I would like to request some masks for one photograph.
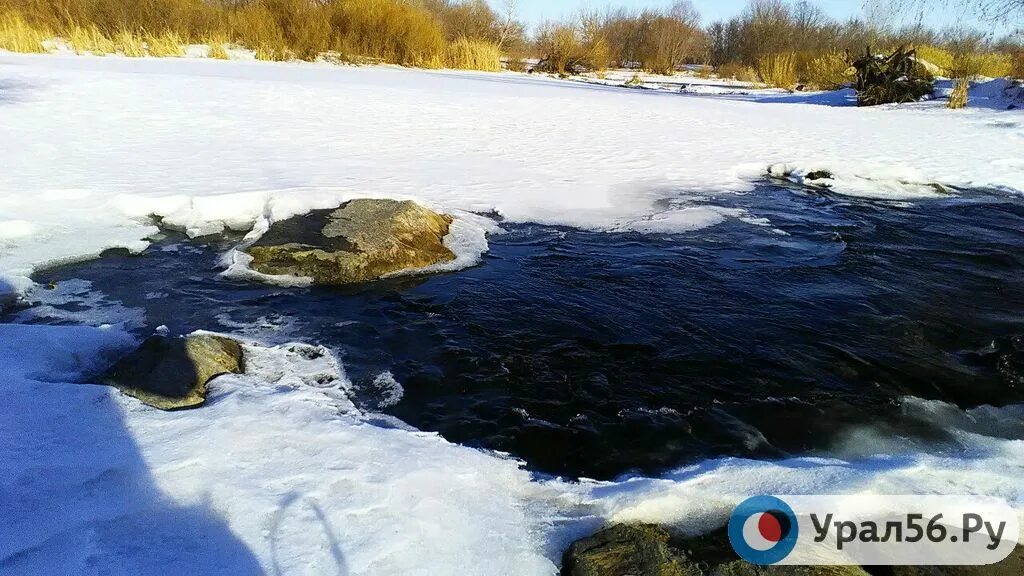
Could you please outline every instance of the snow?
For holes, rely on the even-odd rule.
[[[1024,109],[1024,80],[1012,80],[1005,78],[997,78],[995,79],[981,79],[971,82],[969,89],[969,101],[968,110],[976,108],[988,108],[998,110]],[[935,96],[948,99],[953,90],[953,81],[946,79],[936,81]]]
[[[404,395],[404,389],[389,370],[379,374],[371,384],[380,398],[378,405],[381,409],[396,405],[400,402]]]
[[[362,197],[411,198],[458,216],[448,241],[462,266],[473,264],[486,249],[486,234],[499,232],[489,213],[507,221],[659,233],[692,233],[730,219],[761,227],[772,224],[760,215],[714,205],[715,194],[749,192],[769,171],[798,180],[814,170],[829,170],[834,191],[852,195],[920,200],[949,187],[987,187],[1010,194],[1024,193],[1024,165],[1018,155],[1024,116],[990,107],[951,113],[936,102],[868,110],[834,106],[847,95],[697,95],[593,85],[529,76],[292,64],[0,54],[0,294],[18,292],[37,305],[18,313],[22,322],[57,313],[60,321],[105,327],[0,325],[0,462],[0,509],[0,572],[7,574],[251,574],[555,574],[563,547],[608,521],[655,520],[692,534],[721,523],[739,500],[754,493],[949,493],[1000,496],[1024,510],[1024,442],[1001,437],[1021,426],[1020,407],[962,412],[952,406],[907,399],[907,409],[933,415],[955,435],[958,449],[929,454],[863,429],[833,459],[799,458],[771,463],[719,458],[658,477],[575,483],[533,476],[511,457],[457,445],[355,408],[343,365],[331,350],[300,344],[263,345],[246,339],[247,325],[231,328],[246,344],[247,374],[216,379],[208,405],[198,411],[167,413],[152,410],[110,388],[88,385],[108,362],[137,343],[121,329],[137,326],[139,312],[102,299],[82,284],[32,290],[31,274],[51,264],[93,257],[114,246],[142,252],[162,224],[199,236],[237,229],[254,237],[276,220]],[[236,250],[224,256],[226,269],[245,270]],[[383,374],[376,386],[401,393]],[[80,302],[80,314],[57,304]],[[293,321],[267,317],[268,326]]]

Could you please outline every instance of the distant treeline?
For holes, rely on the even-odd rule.
[[[611,67],[635,68],[657,73],[670,73],[687,65],[698,65],[730,76],[787,87],[800,83],[816,84],[825,87],[845,82],[848,69],[847,53],[856,57],[869,47],[881,51],[903,47],[916,48],[920,57],[934,65],[932,72],[956,77],[1024,75],[1024,36],[1020,33],[997,39],[982,31],[960,28],[939,31],[920,25],[893,28],[855,19],[836,21],[810,1],[752,0],[737,17],[703,26],[691,1],[682,0],[665,9],[635,11],[620,9],[584,13],[574,20],[542,25],[533,41],[533,53],[546,58],[544,65],[555,71],[568,74],[580,69],[601,70]]]
[[[262,59],[314,59],[327,54],[349,61],[378,61],[415,66],[498,69],[502,60],[509,69],[531,68],[565,74],[618,67],[670,74],[690,64],[742,79],[789,87],[798,83],[826,86],[843,84],[847,68],[845,53],[861,53],[869,46],[880,51],[900,46],[917,47],[921,57],[934,64],[934,72],[958,77],[1024,75],[1024,48],[1020,36],[997,39],[982,32],[960,29],[936,31],[919,25],[895,29],[856,19],[840,22],[829,17],[811,1],[752,0],[743,12],[730,20],[705,25],[689,0],[679,1],[664,9],[587,11],[572,18],[542,24],[530,34],[516,15],[516,0],[496,0],[493,6],[482,0],[0,0],[0,48],[32,51],[41,38],[61,37],[79,51],[154,55],[161,44],[173,54],[175,45],[184,43],[209,44],[220,55],[225,44],[236,44],[252,50]]]

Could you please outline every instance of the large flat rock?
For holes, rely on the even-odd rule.
[[[443,244],[453,218],[429,210],[412,201],[364,199],[351,201],[334,210],[321,210],[274,223],[266,233],[245,251],[252,257],[250,268],[264,274],[310,277],[316,285],[344,285],[375,280],[389,274],[417,269],[454,260],[456,256]]]

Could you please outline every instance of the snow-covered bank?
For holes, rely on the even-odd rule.
[[[851,109],[808,104],[774,104],[623,89],[519,75],[338,67],[326,65],[0,54],[0,274],[20,288],[37,265],[90,256],[115,245],[141,250],[143,238],[155,230],[145,216],[153,214],[196,235],[232,228],[246,230],[264,214],[295,214],[357,196],[416,198],[444,209],[500,213],[505,219],[601,229],[620,229],[654,220],[692,230],[711,218],[695,213],[696,223],[665,205],[680,195],[747,190],[774,164],[853,175],[842,182],[877,184],[876,195],[934,183],[1024,191],[1024,164],[1016,146],[1024,136],[1024,113],[976,109],[952,114],[936,102],[899,109]]]
[[[374,425],[349,402],[344,370],[327,350],[295,344],[269,348],[247,346],[247,375],[216,379],[209,404],[199,411],[168,413],[147,408],[109,388],[83,384],[112,355],[132,345],[130,336],[113,329],[0,325],[0,388],[5,406],[0,425],[0,500],[6,519],[0,530],[0,572],[7,574],[257,574],[556,574],[559,555],[568,543],[608,521],[653,520],[693,533],[720,525],[739,499],[754,493],[958,493],[995,495],[1024,507],[1024,443],[985,437],[981,431],[1000,422],[1020,427],[1023,414],[1013,408],[963,416],[974,429],[957,432],[963,451],[945,456],[895,455],[848,461],[805,458],[773,463],[726,459],[684,468],[660,478],[637,478],[605,483],[534,479],[512,459],[448,443],[436,435]],[[959,412],[953,407],[932,403],[910,409]]]

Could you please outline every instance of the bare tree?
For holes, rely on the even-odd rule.
[[[505,0],[502,10],[502,15],[498,33],[498,47],[505,50],[511,39],[524,35],[524,27],[517,17],[518,11],[518,0]]]
[[[795,29],[799,32],[806,33],[819,28],[827,23],[830,20],[821,7],[806,0],[800,0],[793,6],[792,15]]]
[[[1024,0],[865,0],[865,9],[870,12],[884,12],[895,13],[913,11],[917,18],[921,19],[927,10],[937,8],[961,10],[965,13],[970,12],[987,21],[1014,26],[1024,26]]]
[[[670,8],[667,15],[672,18],[688,26],[693,27],[699,26],[701,18],[699,12],[691,0],[676,0]]]

